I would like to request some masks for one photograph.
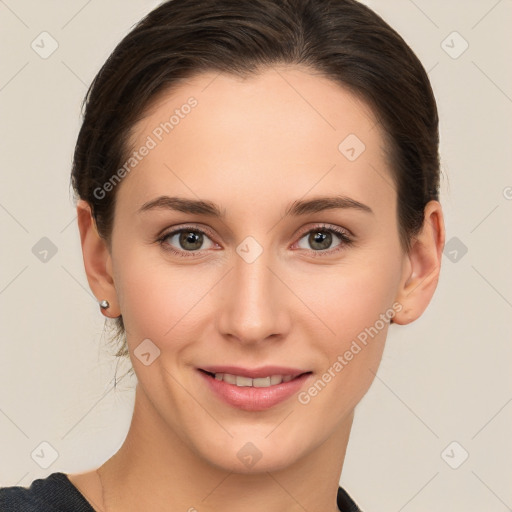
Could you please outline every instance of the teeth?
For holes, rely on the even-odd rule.
[[[293,376],[289,375],[275,375],[259,378],[252,378],[224,373],[215,373],[215,380],[222,380],[230,384],[233,384],[239,387],[261,387],[259,388],[267,387],[291,381]]]
[[[267,377],[263,378],[258,378],[252,379],[253,381],[253,387],[269,387],[271,384],[271,377]]]
[[[280,384],[283,380],[282,376],[278,375],[275,375],[270,377],[270,385],[273,385]]]
[[[241,376],[236,376],[236,385],[240,387],[245,387],[252,386],[253,382],[254,381],[250,378]]]
[[[228,383],[232,384],[236,384],[236,377],[235,375],[227,374],[222,374],[222,380],[223,380]],[[219,374],[216,374],[216,378],[217,376]]]

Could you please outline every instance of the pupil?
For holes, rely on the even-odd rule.
[[[312,240],[311,244],[314,248],[316,243],[320,245],[320,247],[316,247],[321,250],[329,248],[331,241],[332,236],[330,233],[326,232],[317,232],[313,234],[312,235]],[[324,242],[327,241],[327,243]]]
[[[183,232],[180,238],[180,244],[185,248],[192,250],[199,249],[201,245],[202,240],[201,239],[201,234],[193,232]],[[192,247],[187,247],[188,243],[192,244]]]

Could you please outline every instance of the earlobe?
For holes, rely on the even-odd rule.
[[[439,201],[430,201],[424,208],[424,221],[422,229],[412,242],[412,246],[406,257],[399,291],[396,299],[402,306],[402,310],[394,316],[393,322],[399,324],[407,324],[419,318],[427,307],[435,291],[439,279],[442,256],[445,240],[445,230],[442,209]]]
[[[110,317],[116,317],[120,315],[112,272],[111,256],[106,241],[99,235],[94,218],[93,218],[90,206],[86,201],[80,199],[77,203],[77,217],[85,270],[90,288],[100,303],[103,300],[107,300],[109,304],[108,310],[105,308],[100,308],[103,314]]]

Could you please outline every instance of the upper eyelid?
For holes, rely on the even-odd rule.
[[[215,237],[214,236],[213,232],[209,229],[203,226],[199,227],[190,225],[183,225],[185,226],[180,226],[176,228],[173,228],[168,231],[164,230],[159,237],[160,239],[164,239],[172,235],[174,235],[183,231],[201,232],[211,237]]]
[[[314,226],[308,228],[304,228],[304,230],[300,231],[300,236],[307,234],[312,231],[319,230],[334,231],[337,235],[336,231],[341,231],[348,236],[353,237],[352,232],[346,228],[340,226],[336,226],[325,223],[319,223]]]

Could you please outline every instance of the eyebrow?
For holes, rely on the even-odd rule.
[[[177,211],[192,214],[204,215],[221,219],[225,219],[225,211],[222,211],[219,206],[210,201],[190,199],[178,197],[160,196],[145,203],[139,208],[138,213],[141,213],[157,209],[164,209]],[[368,206],[360,202],[345,196],[333,196],[331,197],[320,197],[308,200],[299,200],[295,201],[286,209],[284,217],[291,216],[300,216],[332,209],[353,209],[372,214],[374,214],[373,210]]]

